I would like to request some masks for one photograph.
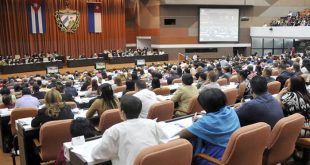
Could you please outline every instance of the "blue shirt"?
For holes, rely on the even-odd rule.
[[[16,102],[15,107],[18,108],[25,108],[29,107],[34,108],[38,108],[38,107],[40,104],[39,100],[37,98],[30,95],[23,95],[22,97],[16,100]]]
[[[268,124],[272,127],[282,118],[283,118],[283,111],[280,104],[270,93],[267,92],[263,94],[259,96],[258,96],[252,100],[245,103],[238,109],[237,110],[237,115],[238,115],[241,126],[243,126],[253,124],[259,122],[264,122]]]

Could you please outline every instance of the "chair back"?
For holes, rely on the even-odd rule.
[[[172,84],[181,83],[182,83],[182,79],[173,79]]]
[[[233,75],[231,76],[229,81],[231,82],[238,83],[239,82],[238,77],[238,75]]]
[[[13,136],[16,135],[17,132],[16,127],[16,120],[28,117],[35,117],[37,115],[38,111],[37,109],[33,108],[14,108],[16,109],[12,110],[10,117],[11,125],[11,132]]]
[[[132,96],[137,92],[135,91],[129,91],[124,95]]]
[[[170,89],[167,87],[163,87],[161,88],[157,88],[152,91],[157,95],[169,95],[170,93]]]
[[[275,81],[271,82],[267,84],[268,92],[272,94],[278,94],[280,91],[281,87],[281,83],[278,81]]]
[[[123,121],[121,118],[120,114],[120,110],[118,109],[110,109],[105,111],[101,114],[99,123],[98,128],[99,126],[99,131],[103,133],[104,131],[114,125]]]
[[[64,142],[68,142],[71,141],[70,124],[71,126],[72,119],[67,119],[69,120],[60,120],[50,121],[45,123],[41,126],[39,136],[39,140],[41,145],[40,149],[40,153],[39,153],[42,160],[43,161],[47,161],[56,160],[58,154],[62,147]]]
[[[157,164],[164,165],[190,165],[192,160],[192,152],[193,148],[191,144],[187,140],[183,139],[179,139],[177,140],[171,141],[167,143],[157,145],[146,148],[141,151],[138,155],[135,160],[134,165],[159,165]]]
[[[163,121],[167,120],[172,119],[174,110],[174,102],[170,100],[164,100],[166,101],[161,101],[152,105],[149,110],[147,118],[150,119],[156,119],[157,117],[157,121]]]
[[[113,89],[113,92],[116,93],[122,92],[126,90],[126,85],[121,85],[123,86],[118,86]]]
[[[302,128],[304,125],[304,116],[296,113],[290,116],[283,118],[277,122],[273,129],[271,133],[271,137],[270,137],[266,152],[265,160],[266,164],[276,164],[282,162],[290,157],[290,156],[293,152],[295,148],[295,144]]]
[[[221,78],[217,80],[217,83],[221,86],[227,85],[228,83],[227,79],[225,78]]]
[[[190,100],[189,104],[188,109],[187,113],[188,111],[188,114],[196,113],[197,112],[201,112],[203,109],[199,103],[198,100],[198,96],[195,96]]]
[[[77,104],[75,102],[71,101],[69,102],[65,102],[66,104],[70,106],[71,109],[73,109],[77,108]]]
[[[239,128],[239,129],[234,132],[231,137],[226,148],[221,161],[223,164],[236,165],[261,165],[262,163],[263,157],[263,153],[267,144],[271,129],[269,125],[265,123],[259,122],[261,123],[258,123]]]
[[[236,88],[230,88],[232,89],[228,89],[224,90],[224,94],[226,95],[227,101],[227,105],[231,105],[235,104],[237,99],[238,93],[238,89]]]

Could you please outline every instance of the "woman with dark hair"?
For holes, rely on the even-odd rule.
[[[246,70],[240,70],[242,71],[238,72],[238,77],[239,85],[237,86],[238,92],[237,102],[244,98],[249,97],[251,94],[251,89],[250,82],[247,77],[250,73],[250,71]]]
[[[310,95],[306,88],[306,85],[304,79],[300,76],[295,76],[291,78],[290,78],[288,82],[288,87],[281,90],[277,96],[277,100],[281,103],[284,111],[284,115],[287,116],[291,115],[295,113],[299,113],[305,116],[306,122],[309,123],[310,121]]]
[[[91,86],[88,87],[88,90],[87,95],[92,96],[96,96],[97,95],[98,87],[99,89],[98,85],[98,81],[95,79],[94,78],[91,82]]]
[[[90,120],[83,118],[79,117],[73,120],[72,121],[70,126],[70,130],[71,136],[72,138],[82,136],[84,136],[85,139],[93,137],[99,134],[97,130],[95,128],[89,121]],[[62,148],[60,152],[59,152],[56,160],[55,165],[65,165],[66,163],[65,157],[64,154],[64,149]]]
[[[193,97],[198,95],[198,90],[196,86],[192,85],[193,81],[193,78],[191,74],[184,74],[182,77],[183,86],[178,88],[175,93],[173,97],[170,99],[174,102],[178,104],[175,109],[175,114],[179,116],[185,115],[188,113],[188,109],[189,103],[190,101]]]
[[[118,98],[114,97],[114,95],[113,90],[111,85],[107,83],[104,83],[99,87],[100,91],[100,96],[98,96],[96,100],[93,102],[91,106],[88,110],[86,114],[86,118],[91,118],[97,111],[98,116],[101,116],[102,113],[107,110],[111,109],[115,109],[119,108],[119,102]]]
[[[126,83],[126,89],[123,93],[124,96],[127,92],[131,91],[135,91],[135,82],[131,80],[127,80]]]
[[[153,90],[159,88],[160,88],[161,84],[160,83],[160,79],[158,77],[154,77],[152,80],[151,85],[151,89]]]
[[[188,139],[192,142],[194,149],[194,154],[204,153],[213,157],[219,160],[221,160],[223,154],[230,138],[234,131],[235,131],[240,127],[240,123],[237,115],[234,109],[226,105],[227,100],[225,95],[220,89],[212,88],[206,90],[198,96],[198,102],[207,113],[205,114],[195,122],[194,122],[192,126],[182,130],[179,137]],[[211,164],[210,162],[197,158],[192,162],[195,164]]]

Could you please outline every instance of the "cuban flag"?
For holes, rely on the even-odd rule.
[[[102,16],[101,12],[102,10],[101,3],[88,3],[88,30],[89,32],[100,33],[102,32],[102,22],[101,20]]]
[[[45,1],[43,0],[29,0],[29,2],[27,6],[28,13],[29,17],[29,26],[30,32],[35,34],[38,33],[45,33],[46,29],[45,24]]]

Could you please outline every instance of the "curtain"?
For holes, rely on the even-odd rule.
[[[92,0],[95,2],[102,2],[102,33],[89,33],[87,23],[87,0],[69,0],[69,8],[80,12],[80,25],[75,33],[69,33],[61,32],[57,25],[54,14],[56,10],[60,10],[65,9],[65,0],[45,0],[46,22],[46,32],[42,34],[33,34],[29,32],[27,9],[27,0],[0,0],[0,54],[5,55],[11,55],[20,54],[22,58],[26,53],[30,54],[42,52],[52,52],[56,51],[60,54],[65,55],[69,55],[73,57],[77,57],[81,54],[88,56],[94,53],[99,53],[104,51],[102,50],[120,49],[124,49],[126,44],[125,25],[125,0]]]

